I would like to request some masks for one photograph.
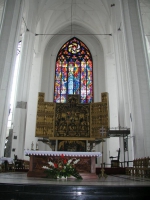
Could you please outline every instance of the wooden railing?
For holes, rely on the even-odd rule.
[[[0,164],[0,172],[11,171],[15,171],[15,167],[14,163],[9,163],[6,161]]]
[[[13,163],[9,163],[6,161],[0,164],[0,172],[12,171],[21,170],[29,170],[29,161],[18,159],[16,161],[15,159]]]
[[[20,169],[23,170],[25,169],[29,169],[29,161],[25,160],[18,159],[14,161],[15,166],[15,170],[19,169],[18,170]]]
[[[146,158],[141,158],[133,160],[133,166],[131,167],[126,167],[126,174],[128,175],[140,177],[150,178],[150,158],[148,157],[144,157]]]

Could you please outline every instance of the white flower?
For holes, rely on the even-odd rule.
[[[49,165],[54,167],[54,163],[52,163],[51,161],[47,163],[49,164]]]
[[[79,159],[78,159],[74,161],[74,164],[76,164],[81,160]]]
[[[72,161],[72,159],[70,159],[69,161],[68,159],[67,165],[71,165],[70,164]]]
[[[43,168],[46,169],[50,169],[46,166],[41,167]]]

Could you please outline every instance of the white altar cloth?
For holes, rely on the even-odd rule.
[[[103,155],[99,152],[74,152],[58,151],[39,151],[29,150],[25,150],[24,152],[26,156],[36,155],[39,156],[61,156],[62,154],[67,157],[71,157],[69,156],[76,157],[99,157]]]
[[[8,157],[1,157],[0,160],[0,164],[4,163],[6,161],[10,164],[14,163],[14,160],[12,158]]]

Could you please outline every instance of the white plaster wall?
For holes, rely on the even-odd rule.
[[[37,55],[34,59],[32,66],[31,77],[31,79],[29,91],[29,96],[28,101],[27,110],[26,133],[25,138],[26,136],[25,145],[25,149],[31,149],[31,144],[33,140],[34,143],[35,144],[37,140],[35,137],[36,118],[37,109],[38,93],[40,89],[40,85],[41,71],[41,64],[40,66],[41,60],[41,56],[39,55]],[[36,148],[35,146],[34,144],[34,148]]]
[[[113,52],[105,55],[105,59],[106,65],[105,64],[106,70],[106,81],[107,79],[106,86],[106,90],[109,94],[109,103],[110,121],[110,129],[111,129],[118,126],[118,107],[117,90],[117,82],[116,71],[116,67],[114,54]],[[104,144],[105,147],[107,147],[104,153],[106,152],[108,154],[104,155],[104,162],[110,164],[110,160],[109,157],[112,156],[116,156],[116,150],[119,149],[119,138],[108,138]]]

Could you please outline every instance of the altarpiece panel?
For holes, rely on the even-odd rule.
[[[37,114],[36,127],[36,131],[35,136],[38,137],[48,138],[51,140],[94,140],[100,137],[100,130],[103,126],[104,132],[103,137],[107,137],[107,131],[109,127],[109,108],[108,93],[102,93],[101,96],[102,102],[83,104],[79,103],[79,95],[68,95],[67,103],[60,103],[44,102],[44,93],[39,93],[38,102]]]

